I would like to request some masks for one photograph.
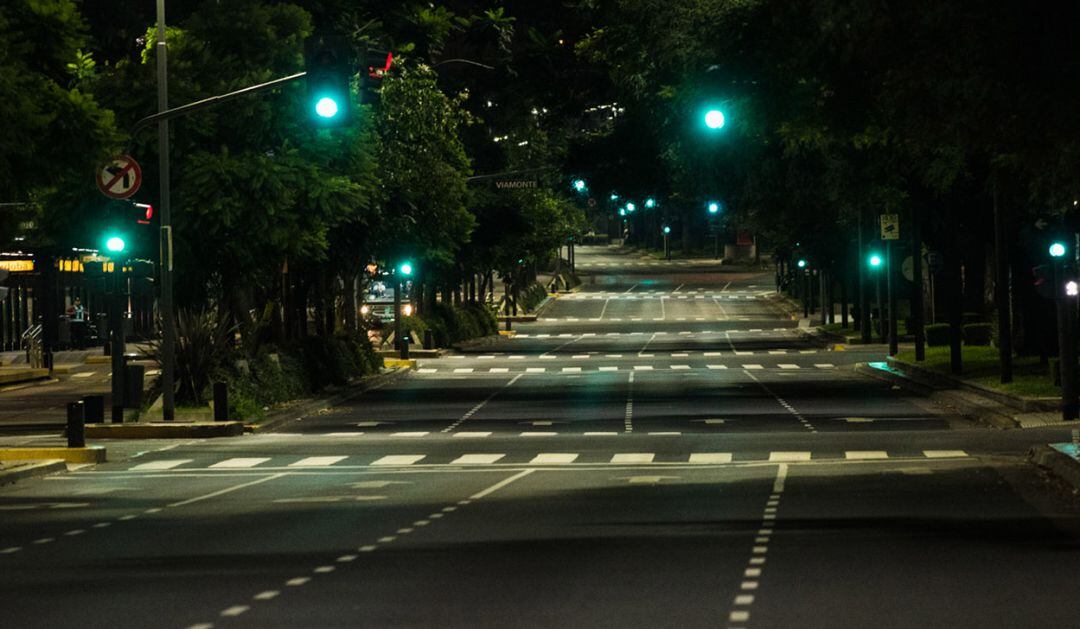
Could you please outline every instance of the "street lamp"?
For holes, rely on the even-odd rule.
[[[716,220],[721,209],[721,204],[717,201],[710,201],[706,203],[706,208],[710,222],[709,226],[714,236],[714,259],[719,259],[719,226]]]
[[[876,272],[880,270],[884,264],[884,260],[880,254],[875,252],[870,254],[867,258],[867,263],[871,271],[875,272],[875,294],[876,307],[878,314],[879,335],[883,343],[885,339],[885,327],[882,321],[881,277],[881,274]]]
[[[662,228],[663,237],[664,241],[664,247],[666,261],[671,259],[669,244],[669,236],[671,229],[669,225],[664,225]]]

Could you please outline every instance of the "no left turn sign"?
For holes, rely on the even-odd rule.
[[[140,167],[134,159],[126,155],[120,155],[110,160],[98,170],[96,179],[99,190],[106,196],[115,199],[125,199],[134,195],[141,185],[142,175]]]

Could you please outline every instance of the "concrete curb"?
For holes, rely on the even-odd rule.
[[[85,433],[87,438],[106,439],[194,439],[238,436],[243,434],[244,424],[238,421],[226,422],[166,422],[115,424],[92,424],[86,426]]]
[[[1018,397],[959,379],[927,370],[916,365],[897,360],[892,357],[887,357],[886,361],[892,369],[899,371],[912,378],[917,378],[925,382],[931,383],[938,388],[956,388],[963,389],[993,400],[998,403],[1022,412],[1049,411],[1060,410],[1059,402],[1042,399]]]
[[[896,370],[885,364],[875,366],[868,363],[860,363],[855,366],[856,372],[897,386],[906,390],[926,397],[936,404],[952,409],[965,418],[999,429],[1010,429],[1022,427],[1019,423],[1002,410],[1008,411],[992,400],[986,400],[986,404],[979,405],[964,399],[954,391],[943,390],[932,382],[923,381]]]
[[[6,368],[0,371],[0,385],[14,384],[46,379],[49,379],[49,370],[42,368],[24,368],[16,369]]]
[[[54,447],[20,447],[0,448],[0,461],[53,460],[57,459],[70,463],[101,463],[106,461],[106,449],[100,445],[78,448]]]
[[[358,383],[347,390],[337,394],[300,403],[288,408],[273,413],[261,423],[246,425],[245,430],[249,432],[266,432],[292,421],[300,419],[358,397],[370,389],[393,381],[410,371],[408,368],[400,367],[389,372],[383,373],[363,379]]]
[[[397,368],[414,369],[418,366],[416,360],[411,358],[407,359],[392,357],[383,357],[383,363],[386,368]]]
[[[67,470],[67,465],[65,461],[58,459],[51,459],[49,460],[29,462],[22,465],[18,465],[11,469],[0,471],[0,485],[11,484],[29,478],[37,477]]]
[[[1076,489],[1080,491],[1080,462],[1048,445],[1039,445],[1032,448],[1029,452],[1029,459],[1035,464],[1045,468],[1071,485]]]

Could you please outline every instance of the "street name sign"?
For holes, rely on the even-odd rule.
[[[126,155],[120,155],[111,159],[98,170],[96,181],[99,189],[106,197],[116,199],[126,199],[134,195],[138,190],[142,181],[141,169],[134,159]]]
[[[880,218],[881,240],[899,240],[900,236],[899,223],[899,214],[882,214]]]
[[[497,189],[507,189],[511,190],[516,189],[534,189],[538,188],[538,181],[534,179],[532,180],[495,180],[494,184]]]

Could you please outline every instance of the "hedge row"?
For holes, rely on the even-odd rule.
[[[522,308],[526,312],[531,312],[536,308],[549,296],[546,287],[542,284],[538,282],[534,282],[520,293],[518,304],[519,312]]]
[[[993,334],[992,323],[969,323],[962,326],[962,337],[965,345],[990,345]],[[925,326],[925,335],[927,346],[944,346],[949,344],[950,324],[933,324]]]
[[[422,315],[415,315],[403,319],[403,329],[422,335],[427,331],[432,332],[436,346],[445,347],[453,343],[475,338],[496,334],[498,327],[496,318],[488,307],[480,303],[455,306],[438,303]],[[413,339],[414,343],[423,339]]]

